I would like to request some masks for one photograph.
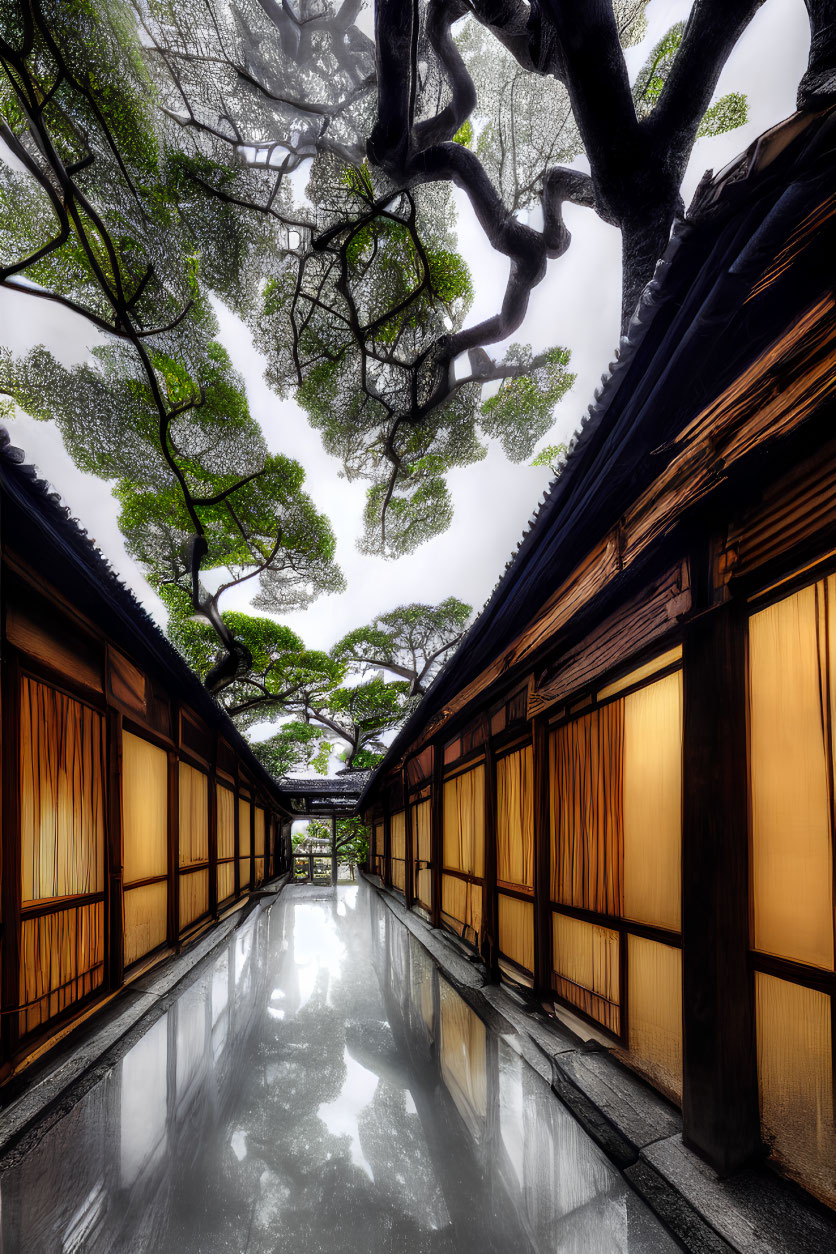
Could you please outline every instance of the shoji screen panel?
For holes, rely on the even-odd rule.
[[[485,818],[484,814],[485,768],[480,765],[444,782],[443,790],[443,862],[441,910],[444,921],[472,944],[478,943],[482,912],[482,884],[484,873]]]
[[[166,941],[168,926],[168,758],[164,750],[126,731],[123,735],[122,772],[123,883],[124,888],[123,907],[124,962],[126,967]]]
[[[239,797],[238,807],[239,821],[239,887],[243,889],[250,886],[251,880],[251,802]]]
[[[752,616],[749,626],[752,821],[753,946],[758,950],[832,971],[834,966],[833,848],[830,807],[832,764],[829,760],[827,715],[834,701],[827,682],[832,643],[832,579],[806,588]]]
[[[412,834],[414,869],[414,893],[417,900],[425,909],[432,910],[431,821],[432,807],[430,799],[412,805],[411,810]]]
[[[551,862],[553,986],[559,997],[622,1039],[636,1065],[671,1096],[678,1097],[681,1087],[681,955],[678,944],[681,914],[681,836],[683,689],[680,669],[654,679],[653,674],[679,660],[671,651],[624,677],[598,695],[614,698],[557,729],[550,736]],[[659,939],[648,940],[639,934],[645,924],[660,930]]]
[[[20,944],[20,1032],[30,1032],[103,984],[104,974],[105,797],[104,723],[100,713],[51,687],[24,675],[21,680],[20,737],[20,833],[22,910]],[[60,906],[49,903],[61,898]]]
[[[502,955],[529,972],[533,972],[533,902],[520,899],[503,890],[511,889],[519,893],[533,894],[534,831],[533,812],[533,754],[531,746],[525,746],[498,759],[496,763],[496,819],[499,946]]]
[[[208,778],[204,773],[181,761],[179,768],[179,918],[181,930],[209,912],[209,851]]]
[[[260,807],[256,807],[254,817],[254,828],[255,846],[254,850],[255,862],[255,883],[260,884],[264,881],[265,867],[265,832],[266,828],[265,811]]]
[[[775,1157],[790,1173],[829,1204],[836,1205],[836,1133],[834,1129],[833,1052],[831,998],[824,993],[756,971],[756,1014],[762,1129]]]
[[[406,815],[404,810],[391,815],[390,822],[391,868],[392,885],[401,892],[405,892],[405,844],[406,834],[405,825]]]
[[[217,783],[216,788],[217,820],[217,903],[223,902],[234,893],[235,883],[235,794],[227,787]]]
[[[836,710],[836,578],[829,576],[755,613],[749,620],[752,942],[754,963],[787,963],[786,979],[779,970],[755,970],[759,1082],[763,1136],[782,1168],[830,1204],[836,1203],[836,1143],[833,1078],[836,977],[834,973],[834,905],[833,878],[834,714]]]

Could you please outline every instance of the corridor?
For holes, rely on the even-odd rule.
[[[191,983],[61,1118],[44,1125],[0,1162],[3,1251],[36,1254],[283,1252],[452,1254],[561,1251],[567,1254],[654,1254],[678,1248],[515,1048],[515,1036],[494,1034],[438,973],[426,952],[365,883],[337,889],[287,888],[273,907],[256,913],[197,969]]]

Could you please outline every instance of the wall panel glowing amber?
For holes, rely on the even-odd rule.
[[[531,745],[498,759],[496,766],[497,810],[496,816],[497,834],[497,880],[516,886],[533,888],[533,855],[534,835],[533,812],[533,755]]]
[[[752,616],[749,626],[752,834],[753,947],[775,955],[832,970],[834,966],[831,821],[829,793],[832,786],[832,764],[828,761],[826,712],[834,697],[827,690],[828,663],[833,653],[833,578],[806,588]]]
[[[179,882],[179,921],[181,930],[203,915],[207,914],[209,907],[209,873],[208,869],[193,871],[181,875]]]
[[[209,858],[208,837],[208,780],[206,775],[181,761],[179,765],[179,866],[186,867],[207,863]]]
[[[21,920],[20,941],[20,1004],[24,1008],[17,1017],[22,1035],[33,1030],[102,985],[104,973],[104,902],[95,902]]]
[[[452,875],[442,874],[442,898],[441,907],[442,915],[455,930],[472,944],[478,943],[482,914],[482,886]]]
[[[554,984],[556,993],[616,1034],[620,1032],[620,954],[618,932],[592,923],[554,913],[552,932]]]
[[[484,767],[481,765],[451,780],[445,781],[443,795],[444,816],[443,821],[443,868],[460,870],[481,878],[484,872]]]
[[[391,869],[392,885],[404,893],[405,889],[405,811],[400,811],[391,815],[390,822]]]
[[[235,826],[235,795],[231,790],[218,784],[216,788],[217,810],[217,901],[222,902],[234,892]]]
[[[123,909],[124,963],[128,965],[165,941],[167,936],[168,815],[168,759],[165,751],[126,731],[123,735],[122,772],[122,812],[124,895]],[[156,878],[157,883],[144,883]],[[132,887],[139,880],[140,886]]]
[[[249,801],[239,798],[239,887],[242,889],[249,886],[251,881],[251,805]]]
[[[534,956],[533,917],[533,903],[500,892],[498,902],[499,948],[502,954],[529,972],[533,972]]]
[[[255,862],[255,881],[257,885],[264,881],[265,862],[265,811],[260,807],[255,807],[254,824],[255,846],[254,850]]]
[[[55,690],[24,676],[21,684],[20,765],[21,884],[23,902],[102,892],[104,887],[104,762],[103,719],[97,712]]]
[[[833,1061],[831,1027],[831,1000],[827,995],[757,971],[756,982],[757,1034],[761,1111],[764,1136],[777,1160],[797,1179],[831,1205],[836,1204],[836,1131],[834,1127]]]
[[[631,935],[628,939],[629,1048],[632,1056],[649,1077],[677,1101],[681,1095],[682,1077],[682,966],[680,949]]]
[[[632,693],[624,699],[623,801],[624,917],[677,931],[680,927],[681,877],[682,737],[682,672],[677,672]]]

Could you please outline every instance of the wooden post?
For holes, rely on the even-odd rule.
[[[485,815],[482,929],[480,952],[492,978],[498,978],[499,970],[497,867],[496,792],[496,759],[490,740],[486,746],[485,769],[485,792],[484,811]]]
[[[683,1141],[723,1176],[751,1161],[760,1151],[753,980],[748,963],[748,794],[746,624],[745,606],[732,602],[705,615],[691,626],[684,648],[683,815],[682,883],[683,995]]]
[[[338,878],[338,867],[337,850],[336,846],[337,842],[336,814],[332,812],[331,821],[331,885],[336,887]]]
[[[441,920],[443,842],[443,751],[440,743],[436,743],[433,752],[433,766],[431,800],[431,845],[432,925],[440,928]]]
[[[14,1009],[19,1003],[19,968],[21,891],[20,806],[19,759],[20,747],[20,678],[16,658],[6,646],[6,659],[3,666],[2,685],[2,772],[2,918],[3,922],[2,967],[2,1021],[3,1073],[7,1070],[19,1033],[19,1019]]]
[[[121,782],[122,758],[122,714],[110,707],[107,712],[107,777],[108,897],[108,965],[109,985],[111,989],[118,988],[123,983],[124,963],[123,936],[123,868]]]
[[[551,844],[549,802],[549,734],[545,718],[541,716],[533,721],[533,784],[534,860],[533,873],[534,907],[534,987],[539,996],[551,998],[551,973],[552,967],[551,938],[550,873]]]

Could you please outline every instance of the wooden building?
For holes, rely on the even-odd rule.
[[[766,1154],[828,1204],[836,1205],[834,1102],[836,1011],[834,852],[836,657],[836,112],[797,115],[765,135],[725,171],[703,180],[686,219],[679,225],[555,482],[483,612],[392,746],[360,802],[372,832],[370,867],[415,910],[478,950],[495,976],[529,985],[564,1017],[605,1042],[682,1109],[685,1142],[723,1175]]]
[[[2,557],[2,949],[0,1075],[5,1074],[63,1026],[242,902],[261,882],[289,868],[284,832],[291,818],[287,802],[228,719],[59,502],[0,429],[0,550]]]

